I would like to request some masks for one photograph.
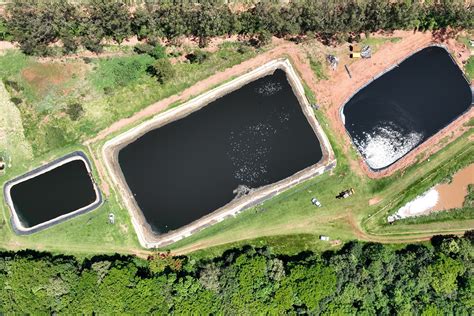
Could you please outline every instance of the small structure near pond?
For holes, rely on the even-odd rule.
[[[316,206],[319,207],[321,207],[322,206],[320,202],[320,201],[313,197],[311,200],[311,203]]]
[[[354,189],[352,188],[345,190],[339,193],[336,197],[338,199],[343,199],[347,198],[355,193]]]
[[[108,219],[110,224],[114,224],[115,222],[115,215],[112,213],[110,213],[108,217]]]
[[[361,57],[367,59],[367,58],[371,58],[372,52],[371,47],[367,45],[363,47],[360,53]]]
[[[329,55],[326,56],[326,59],[331,68],[334,70],[337,68],[339,61],[338,57],[329,54]]]
[[[0,174],[3,174],[5,172],[6,166],[6,165],[2,157],[0,157]]]
[[[330,240],[329,236],[324,235],[320,235],[319,238],[321,241],[329,241]]]

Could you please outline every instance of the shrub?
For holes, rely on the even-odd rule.
[[[166,51],[166,47],[162,46],[161,44],[157,43],[153,48],[150,53],[148,53],[149,55],[155,59],[159,59],[166,58],[167,56]]]
[[[185,56],[191,63],[195,63],[202,64],[208,57],[208,53],[204,51],[200,50],[196,50],[195,52],[188,54]]]
[[[9,31],[7,25],[7,24],[4,17],[0,17],[0,40],[7,41],[11,41],[15,38],[13,36]]]
[[[148,72],[153,76],[157,78],[157,79],[160,83],[164,83],[168,81],[174,77],[175,75],[175,70],[172,65],[168,59],[158,59],[153,65],[148,68]]]
[[[9,100],[17,106],[22,103],[22,99],[17,97],[13,97]]]
[[[12,89],[17,92],[21,91],[21,87],[20,86],[16,81],[10,80],[5,80],[4,83],[7,87]]]
[[[155,59],[159,59],[167,57],[166,52],[166,48],[160,44],[152,45],[146,43],[144,44],[138,44],[134,47],[134,51],[139,54],[147,54]]]
[[[270,43],[271,42],[272,34],[269,32],[265,30],[258,32],[257,36],[250,39],[249,42],[250,45],[255,47],[256,48],[260,48]]]
[[[238,46],[237,51],[240,54],[244,54],[248,53],[251,49],[248,45],[244,44],[242,44]]]
[[[70,118],[71,120],[75,121],[80,118],[84,111],[82,105],[78,103],[72,103],[68,105],[66,109],[66,113]]]
[[[272,34],[270,32],[266,31],[260,31],[257,36],[258,42],[258,47],[262,47],[269,44],[270,43],[272,38]]]
[[[153,60],[149,55],[136,55],[135,56],[131,56],[108,59],[101,59],[97,61],[97,69],[91,76],[92,85],[104,91],[111,89],[123,87],[135,82],[145,75],[147,68],[152,64]]]
[[[103,47],[101,43],[101,38],[99,37],[95,37],[91,35],[86,36],[82,37],[81,42],[82,45],[88,50],[97,54],[102,52],[103,51]]]
[[[138,54],[149,54],[153,48],[153,46],[149,44],[145,43],[141,43],[134,46],[134,52],[136,52]]]
[[[469,184],[468,187],[468,193],[465,197],[465,199],[463,203],[463,207],[466,208],[474,208],[474,184]]]

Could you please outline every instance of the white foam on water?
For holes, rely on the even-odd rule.
[[[231,132],[229,138],[230,150],[227,154],[235,168],[234,177],[243,183],[252,184],[259,182],[268,171],[268,156],[271,149],[269,142],[271,135],[276,133],[276,129],[269,123],[261,123],[251,124],[241,130]]]
[[[262,95],[266,96],[270,96],[275,94],[281,90],[282,89],[282,85],[278,82],[268,81],[266,82],[265,82],[260,86],[255,89],[255,92]]]
[[[439,197],[439,192],[433,188],[428,191],[423,194],[424,195],[419,196],[399,209],[395,215],[401,218],[411,217],[421,215],[428,211],[432,208],[437,204]]]
[[[403,133],[400,130],[395,124],[391,123],[381,125],[374,128],[373,132],[364,134],[363,140],[354,139],[355,144],[364,157],[368,165],[373,169],[380,169],[389,166],[403,156],[420,143],[423,137],[423,135],[417,132]]]

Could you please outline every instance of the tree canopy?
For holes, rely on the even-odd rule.
[[[472,314],[474,307],[473,295],[474,249],[472,235],[461,238],[452,236],[434,238],[431,245],[410,245],[398,250],[389,245],[354,242],[348,243],[341,250],[322,253],[306,252],[291,256],[274,254],[271,249],[247,247],[228,250],[218,257],[198,260],[192,257],[174,257],[164,254],[152,255],[146,260],[130,256],[97,256],[80,262],[73,257],[32,251],[0,252],[0,312],[32,314],[44,313],[89,314],[106,314],[126,312],[132,314],[156,313],[161,314],[283,314],[291,313],[316,314],[370,314],[374,315],[409,314]]]
[[[460,28],[474,28],[473,5],[461,0],[447,1],[397,1],[375,0],[357,1],[353,0],[335,1],[330,0],[316,1],[309,0],[293,1],[288,4],[276,4],[261,2],[242,11],[231,11],[227,5],[205,2],[198,4],[191,3],[169,4],[148,4],[129,6],[123,1],[92,0],[85,2],[47,1],[33,1],[15,0],[8,4],[4,20],[0,22],[2,36],[19,42],[23,51],[28,54],[45,55],[50,53],[49,45],[62,41],[64,54],[74,52],[80,45],[94,52],[100,52],[104,40],[112,40],[120,44],[126,38],[135,35],[140,39],[146,39],[153,41],[158,38],[173,40],[182,36],[196,36],[199,40],[200,46],[206,46],[209,37],[236,34],[254,36],[263,32],[282,37],[313,33],[326,40],[330,40],[337,36],[382,30],[409,29],[434,30],[447,27]]]

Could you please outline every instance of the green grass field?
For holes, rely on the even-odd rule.
[[[372,50],[373,53],[377,51],[380,46],[386,43],[395,43],[401,40],[401,38],[397,37],[374,37],[370,36],[363,39],[359,42],[359,46],[362,48],[363,46],[367,45],[371,46]]]
[[[311,69],[312,69],[316,76],[319,80],[323,80],[328,79],[328,77],[326,73],[325,68],[322,61],[308,55],[307,57],[308,57]]]
[[[469,78],[470,78],[471,82],[474,81],[474,58],[472,55],[468,60],[465,66],[465,71]]]

